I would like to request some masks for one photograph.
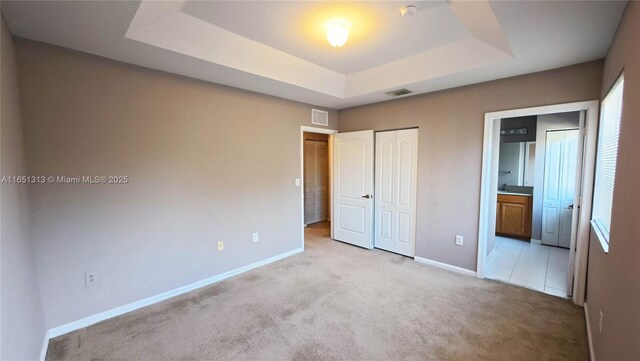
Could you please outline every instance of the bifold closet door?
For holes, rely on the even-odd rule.
[[[541,238],[543,244],[564,247],[568,248],[570,246],[573,209],[573,201],[575,193],[575,181],[579,130],[565,130],[563,131],[548,131],[546,138],[544,176],[543,189],[542,234]]]
[[[418,141],[418,129],[401,130],[376,133],[375,186],[375,229],[374,233],[375,247],[411,257],[415,257],[416,202]]]
[[[331,221],[334,239],[365,248],[373,248],[373,200],[374,134],[372,130],[338,133],[333,136],[333,199],[332,203],[333,209]]]
[[[305,224],[310,224],[326,220],[328,212],[328,146],[326,141],[304,140],[304,198]]]

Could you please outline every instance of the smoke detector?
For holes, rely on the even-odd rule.
[[[402,17],[410,17],[414,16],[417,12],[417,8],[416,5],[411,4],[405,6],[400,9],[400,14],[401,12]]]

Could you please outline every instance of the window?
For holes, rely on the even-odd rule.
[[[599,129],[595,176],[594,195],[592,219],[594,226],[599,234],[603,239],[603,247],[608,251],[609,236],[610,232],[613,192],[615,184],[615,179],[616,163],[618,151],[618,143],[623,102],[624,76],[621,75],[602,102]]]

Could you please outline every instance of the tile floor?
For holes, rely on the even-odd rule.
[[[486,277],[525,287],[560,297],[567,297],[567,278],[569,255],[569,249],[533,244],[520,240],[497,236],[495,248],[487,260]]]

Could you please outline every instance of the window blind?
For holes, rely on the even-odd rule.
[[[598,228],[605,238],[608,244],[611,224],[612,201],[615,184],[615,180],[616,164],[618,152],[618,143],[623,102],[624,77],[622,75],[614,85],[602,102],[599,129],[596,164],[593,207],[592,218]]]

